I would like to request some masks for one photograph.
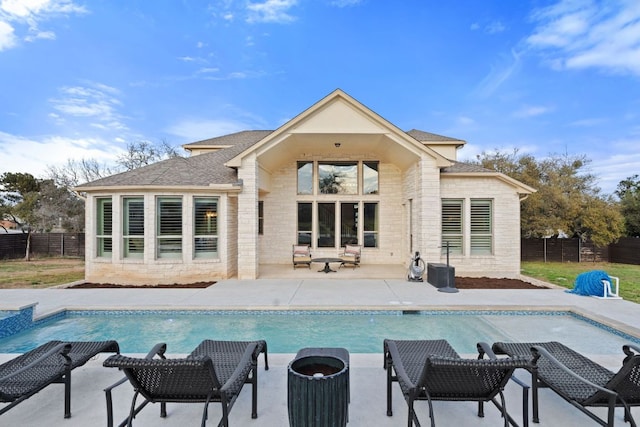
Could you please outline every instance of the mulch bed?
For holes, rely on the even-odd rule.
[[[460,277],[455,277],[455,286],[459,289],[548,289],[543,287],[534,285],[518,279],[478,277],[480,278]],[[105,283],[84,283],[72,286],[72,288],[141,288],[169,288],[173,289],[188,288],[206,288],[215,284],[217,282],[196,282],[187,284],[169,284],[147,285],[125,285]]]
[[[500,279],[484,277],[475,278],[465,277],[455,277],[455,287],[459,289],[549,289],[544,287],[534,285],[517,279],[499,278]]]
[[[75,289],[78,288],[92,289],[97,288],[166,288],[176,289],[185,288],[206,288],[215,284],[217,282],[194,282],[196,283],[182,284],[168,284],[146,285],[134,285],[103,283],[84,283],[72,286],[70,287]]]

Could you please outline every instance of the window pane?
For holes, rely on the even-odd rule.
[[[319,163],[318,170],[319,190],[321,194],[358,194],[357,166],[357,162],[336,162],[334,163]]]
[[[363,162],[363,194],[378,194],[379,190],[378,181],[378,170],[379,162],[375,161],[376,162]]]
[[[335,203],[318,203],[318,247],[335,247]]]
[[[194,258],[214,258],[218,256],[218,209],[217,211],[218,202],[218,198],[194,198]]]
[[[306,162],[298,161],[297,164],[298,171],[297,175],[298,179],[298,188],[297,190],[298,194],[312,194],[313,190],[313,162]]]
[[[492,200],[471,200],[470,209],[471,220],[470,221],[470,243],[472,255],[489,255],[493,253],[492,248]]]
[[[258,234],[263,236],[264,232],[264,202],[259,200],[258,205]]]
[[[297,226],[297,244],[307,245],[311,245],[312,227],[312,203],[298,203]]]
[[[340,246],[342,247],[348,244],[358,245],[358,203],[350,203],[342,203],[340,206],[341,223]]]
[[[124,250],[124,257],[142,258],[144,253],[144,202],[142,198],[125,198],[123,201],[123,228]],[[132,237],[134,236],[141,236],[139,237]]]
[[[157,201],[157,222],[158,226],[157,235],[157,254],[158,258],[180,258],[182,251],[182,200],[178,198],[159,198]]]
[[[379,243],[378,241],[379,225],[378,203],[364,203],[364,247],[378,247]]]
[[[101,198],[97,200],[97,221],[96,225],[97,247],[97,256],[101,257],[106,256],[110,256],[112,253],[112,198]]]
[[[441,236],[442,240],[441,245],[441,254],[447,254],[447,242],[448,242],[450,254],[463,254],[463,229],[462,212],[463,204],[462,200],[442,200],[442,225]]]

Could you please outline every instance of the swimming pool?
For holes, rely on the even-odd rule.
[[[21,353],[51,339],[67,341],[116,339],[123,353],[146,353],[156,342],[167,342],[169,353],[188,353],[204,339],[237,340],[266,339],[271,353],[294,353],[303,347],[344,347],[353,353],[381,353],[383,338],[404,339],[447,339],[459,353],[475,353],[477,341],[560,341],[578,351],[593,354],[619,354],[622,345],[629,342],[640,344],[640,340],[581,316],[565,311],[504,312],[500,311],[237,311],[71,311],[63,312],[37,322],[35,327],[0,340],[0,353]]]

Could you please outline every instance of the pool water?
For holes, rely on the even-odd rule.
[[[149,312],[117,311],[69,311],[51,320],[38,322],[38,326],[12,336],[0,339],[0,353],[21,353],[49,340],[77,341],[117,339],[123,353],[145,353],[157,342],[167,342],[169,354],[189,353],[204,339],[231,340],[249,340],[266,339],[270,353],[294,353],[304,347],[344,347],[353,353],[381,353],[383,339],[447,339],[460,354],[476,353],[476,343],[481,340],[490,343],[497,341],[559,341],[578,351],[593,354],[620,354],[622,344],[631,342],[640,343],[640,339],[632,337],[568,312],[519,312],[515,314],[504,312],[444,312],[440,311],[398,312],[373,311],[369,312],[296,312],[244,311],[222,312],[157,311]]]

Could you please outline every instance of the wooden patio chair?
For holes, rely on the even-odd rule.
[[[294,244],[292,248],[292,261],[294,270],[299,265],[307,266],[310,269],[312,256],[311,257],[310,245],[296,245]]]
[[[361,251],[362,247],[359,245],[346,244],[340,256],[342,260],[341,266],[350,265],[355,268],[360,266],[361,255]]]
[[[614,427],[615,407],[623,407],[625,412],[625,421],[636,427],[630,408],[634,406],[640,406],[640,346],[629,344],[622,347],[625,357],[621,368],[616,374],[559,342],[519,343],[496,342],[492,347],[495,353],[500,354],[529,356],[533,361],[529,368],[532,375],[533,409],[533,422],[539,422],[539,411],[538,388],[547,387],[602,426]],[[586,407],[608,407],[606,420],[602,419]]]

